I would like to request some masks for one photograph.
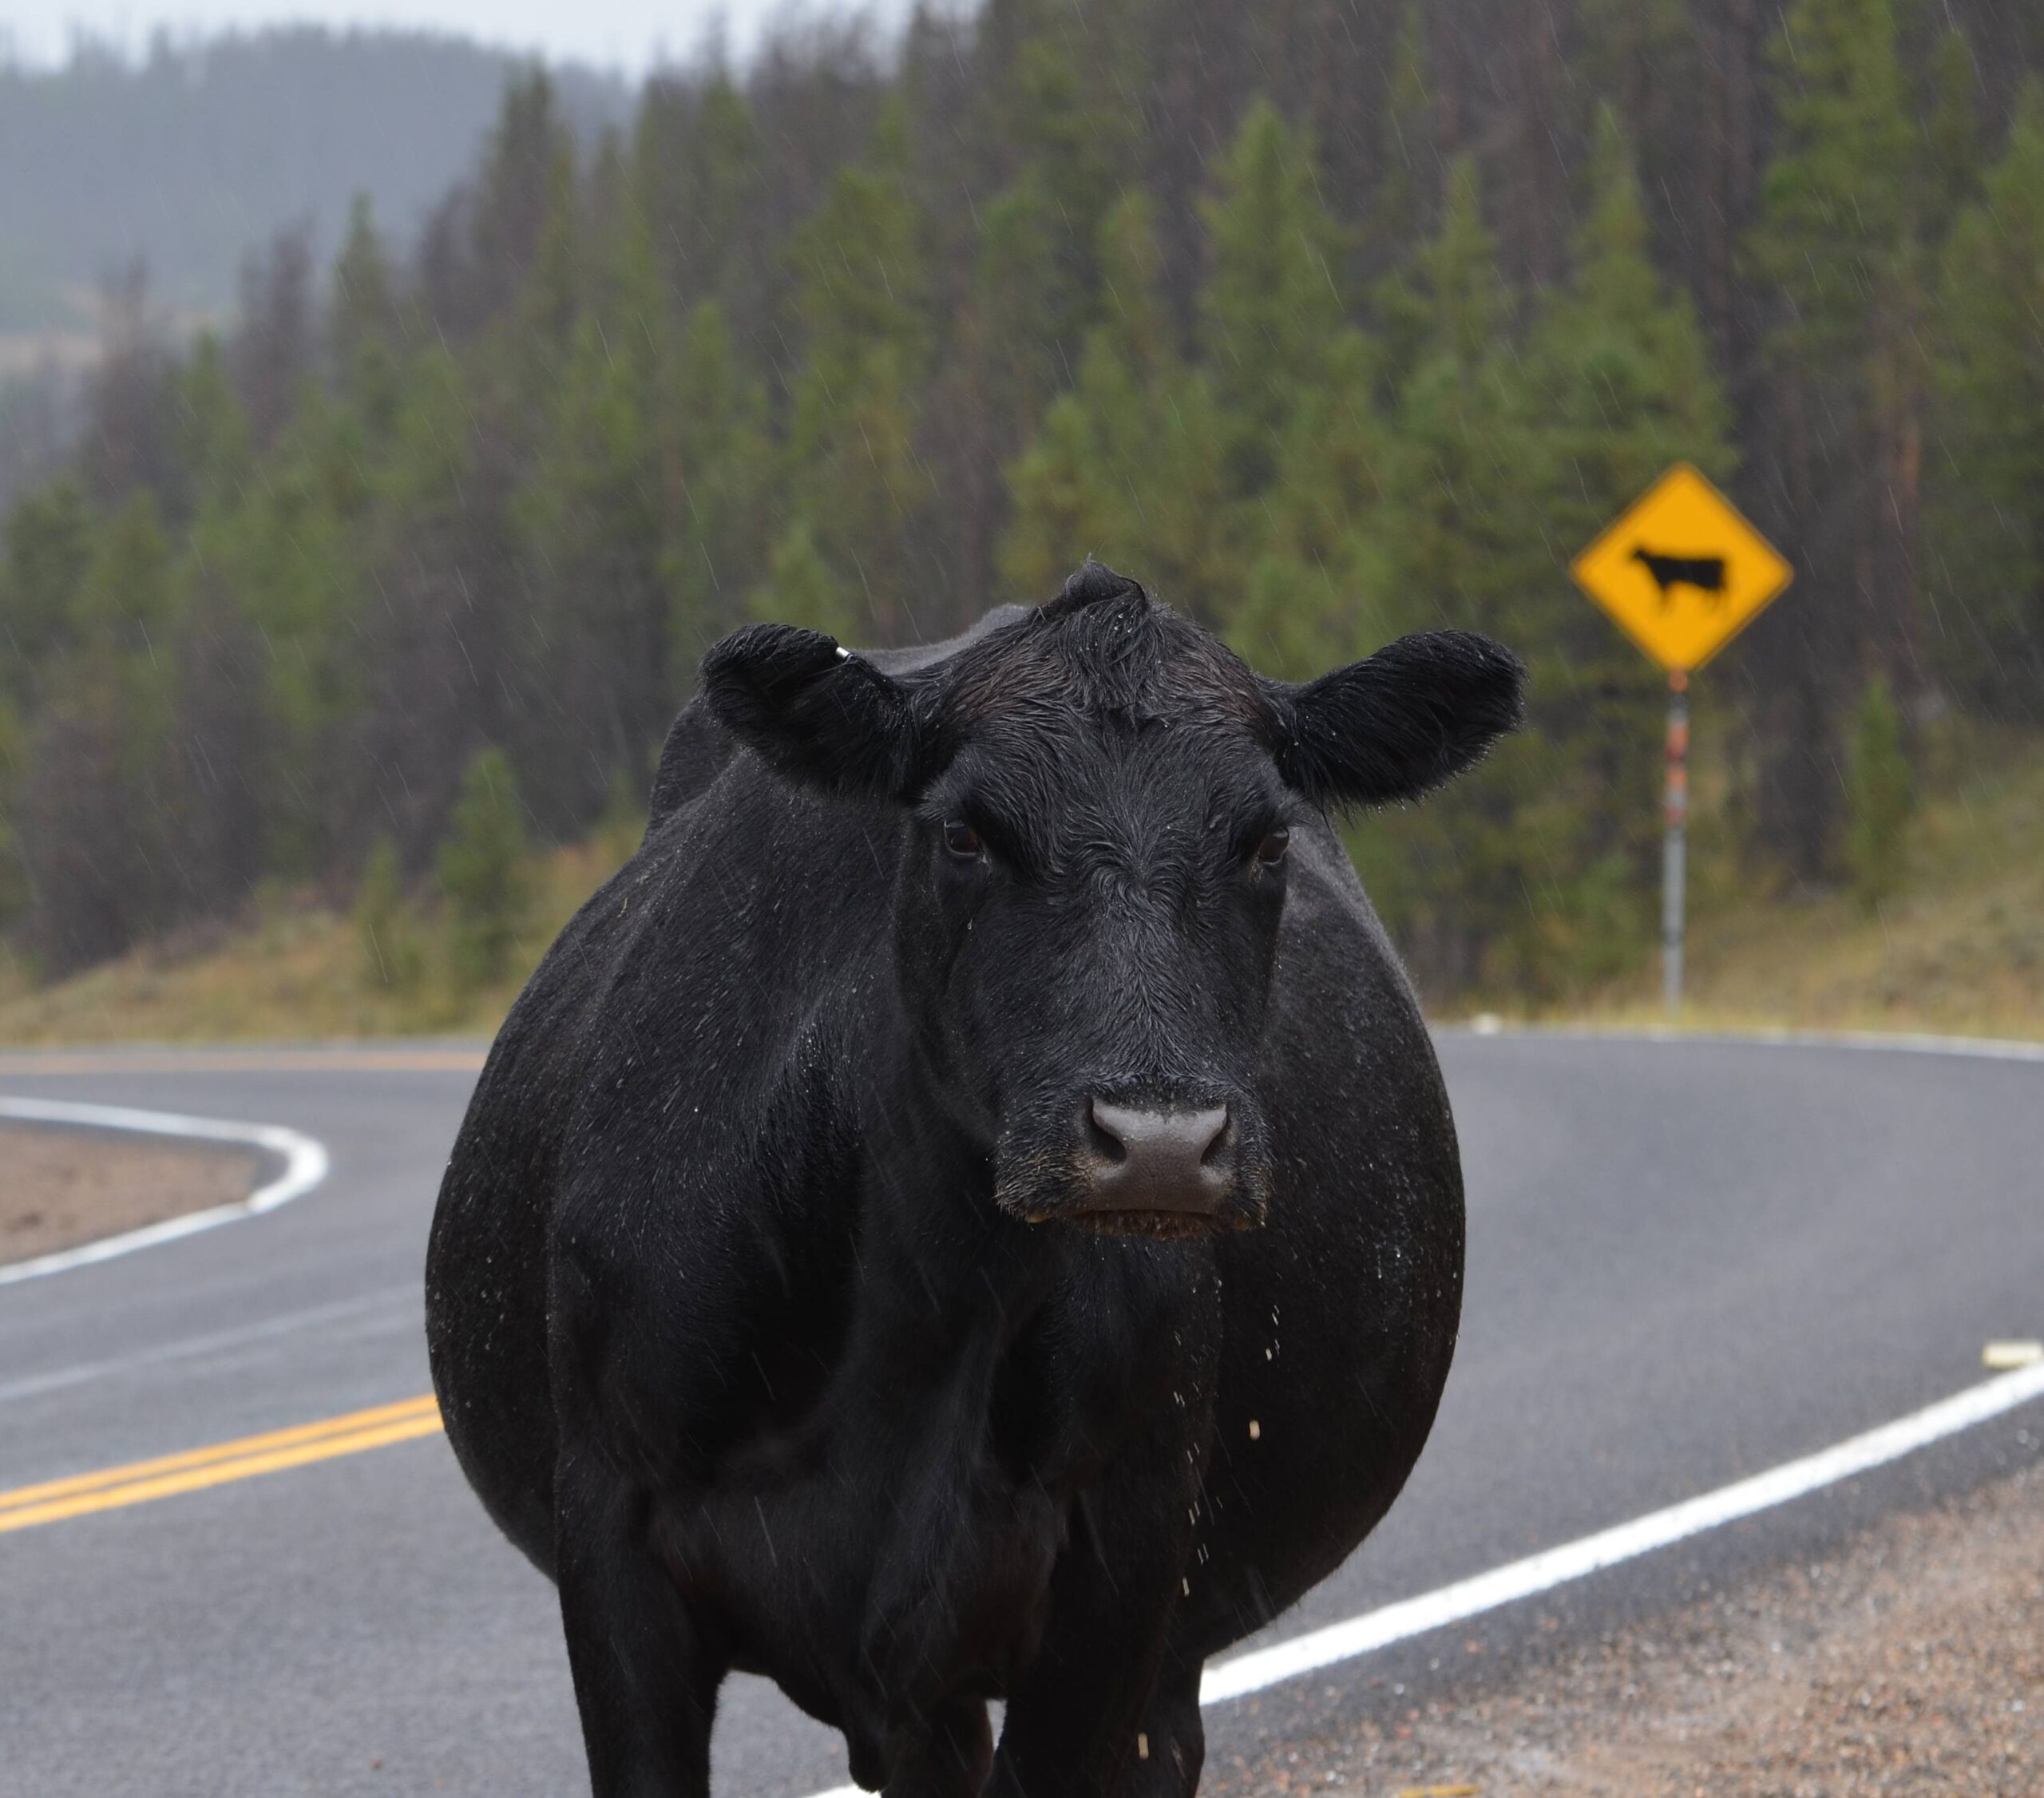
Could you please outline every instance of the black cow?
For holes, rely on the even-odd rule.
[[[1722,604],[1726,576],[1724,558],[1717,556],[1676,556],[1654,552],[1636,545],[1629,558],[1642,564],[1658,588],[1663,610],[1671,603],[1673,587],[1686,584],[1709,596],[1713,604]]]
[[[1211,636],[1092,564],[1041,609],[1002,608],[956,641],[907,652],[851,653],[814,631],[755,625],[717,644],[664,751],[644,844],[564,931],[498,1035],[446,1176],[427,1262],[428,1338],[450,1439],[490,1515],[557,1586],[596,1792],[703,1794],[715,1693],[727,1669],[757,1670],[846,1736],[854,1779],[894,1794],[1190,1794],[1201,1769],[1200,1666],[1334,1569],[1392,1503],[1428,1432],[1457,1333],[1464,1245],[1461,1178],[1447,1099],[1413,997],[1325,815],[1331,808],[1404,801],[1464,769],[1518,718],[1522,671],[1503,649],[1465,633],[1418,635],[1301,687],[1261,679]],[[985,1709],[1008,1701],[997,1756]]]

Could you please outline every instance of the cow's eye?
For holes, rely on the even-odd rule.
[[[984,843],[980,834],[961,819],[946,820],[942,827],[945,846],[950,854],[961,860],[976,860],[984,854]]]
[[[1281,826],[1267,834],[1259,842],[1254,857],[1254,866],[1259,869],[1273,868],[1284,862],[1289,847],[1289,833],[1287,828]]]

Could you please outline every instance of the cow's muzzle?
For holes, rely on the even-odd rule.
[[[1095,1096],[1086,1101],[1080,1182],[1064,1216],[1072,1222],[1109,1234],[1171,1236],[1197,1234],[1253,1221],[1234,1214],[1238,1182],[1239,1139],[1231,1108],[1226,1104],[1181,1108],[1138,1107]]]

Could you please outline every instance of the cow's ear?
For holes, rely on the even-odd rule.
[[[1264,683],[1274,715],[1276,759],[1286,783],[1321,806],[1376,805],[1414,798],[1466,769],[1521,722],[1524,669],[1516,656],[1501,645],[1475,632],[1443,632],[1408,635],[1365,659],[1304,684]]]
[[[741,628],[712,646],[702,662],[702,688],[713,714],[736,738],[790,779],[839,794],[902,799],[912,797],[919,782],[923,736],[910,689],[822,632],[786,625],[759,624]]]

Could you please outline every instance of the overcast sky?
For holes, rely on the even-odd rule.
[[[557,58],[578,58],[638,74],[661,54],[684,57],[718,17],[726,21],[731,48],[742,58],[763,22],[789,11],[787,0],[6,0],[0,8],[0,38],[20,59],[40,65],[61,57],[77,27],[137,50],[162,26],[180,35],[287,22],[416,27],[447,30]],[[865,10],[889,26],[908,14],[912,0],[804,0],[798,12],[838,16]]]

